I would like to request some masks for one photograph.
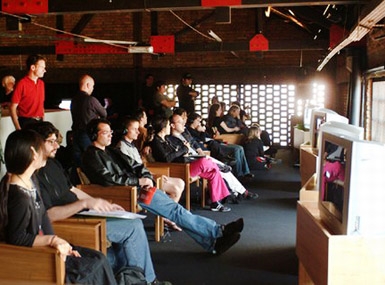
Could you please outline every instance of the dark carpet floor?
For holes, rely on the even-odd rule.
[[[171,281],[174,285],[190,284],[298,284],[298,260],[295,253],[296,207],[300,185],[299,169],[293,166],[293,157],[291,151],[280,149],[276,157],[282,159],[282,163],[274,165],[270,170],[262,171],[253,171],[255,177],[245,185],[248,190],[259,194],[259,198],[255,200],[244,200],[238,205],[229,204],[233,211],[227,213],[216,213],[199,207],[198,200],[192,191],[193,213],[211,218],[222,224],[227,223],[240,217],[244,217],[245,227],[237,244],[221,256],[213,256],[205,251],[183,232],[173,232],[160,243],[154,242],[151,230],[148,231],[153,261],[159,279]],[[146,228],[151,226],[153,217],[149,216],[145,221]]]

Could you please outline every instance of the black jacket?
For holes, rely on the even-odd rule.
[[[138,163],[131,158],[123,154],[119,150],[112,148],[106,148],[105,151],[94,146],[89,146],[85,152],[82,159],[82,168],[85,173],[91,182],[104,186],[121,185],[139,186],[139,178],[149,178],[153,180],[153,178],[149,170],[142,164]]]
[[[155,160],[161,162],[185,162],[185,161],[183,156],[188,153],[188,149],[183,143],[183,142],[176,138],[177,139],[176,144],[171,141],[172,137],[166,135],[166,140],[163,139],[156,134],[152,142],[151,141],[152,154]]]

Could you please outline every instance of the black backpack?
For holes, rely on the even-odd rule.
[[[128,266],[130,267],[124,267],[119,270],[115,275],[115,280],[116,278],[117,285],[147,285],[147,282],[145,278],[144,272],[141,268],[132,266]]]

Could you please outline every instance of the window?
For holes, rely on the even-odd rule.
[[[377,82],[373,82],[372,96],[371,109],[371,140],[377,141],[385,143],[385,118],[383,114],[385,113],[385,81],[379,81]]]

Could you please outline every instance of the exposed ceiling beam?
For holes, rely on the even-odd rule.
[[[48,13],[52,14],[69,13],[91,13],[114,12],[140,12],[144,11],[189,10],[214,9],[214,7],[203,7],[201,4],[201,0],[147,0],[132,0],[128,1],[114,0],[65,0],[49,0],[48,7]],[[231,7],[240,9],[245,8],[258,8],[270,6],[279,7],[312,6],[325,6],[329,4],[342,5],[352,5],[365,4],[369,2],[369,0],[337,0],[333,1],[321,0],[317,1],[299,0],[268,0],[242,0],[240,5],[231,6]],[[5,0],[0,0],[2,3]]]
[[[177,42],[175,45],[175,52],[213,52],[249,51],[249,41],[244,41],[242,42],[233,42],[219,43],[215,42],[205,43],[192,43],[186,44]],[[325,50],[328,45],[328,41],[317,41],[317,45],[312,41],[284,40],[286,41],[274,40],[269,41],[269,52],[282,51],[296,51],[301,50],[306,51]],[[0,54],[5,55],[9,55],[30,54],[34,53],[45,54],[55,54],[55,46],[17,46],[1,47],[0,45]]]
[[[360,41],[366,34],[370,32],[373,27],[380,21],[385,18],[385,0],[372,0],[365,8],[361,14],[359,23],[353,29],[348,36],[341,40],[341,42],[333,48],[317,68],[317,71],[321,71],[324,67],[334,55],[350,44],[354,42]]]

